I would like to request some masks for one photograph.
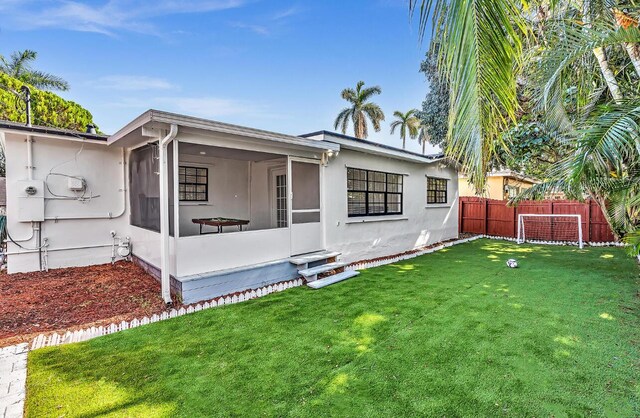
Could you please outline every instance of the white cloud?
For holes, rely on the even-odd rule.
[[[26,0],[19,2],[11,0],[4,7],[16,21],[21,29],[52,28],[99,33],[112,36],[122,31],[143,33],[159,35],[160,31],[150,20],[155,17],[180,14],[203,13],[223,10],[240,7],[244,4],[245,0],[159,0],[152,2],[145,0],[108,0],[98,4],[89,4],[77,1],[56,0],[47,2]]]
[[[121,99],[108,105],[112,107],[134,109],[139,112],[152,108],[193,116],[218,120],[232,117],[263,118],[281,118],[281,116],[270,112],[266,106],[254,102],[210,96],[199,96],[195,97],[183,96],[158,96],[156,97],[130,97]]]
[[[285,19],[292,16],[299,14],[301,10],[298,6],[293,6],[286,9],[277,12],[273,14],[274,15],[270,18],[273,20],[278,20]]]
[[[177,88],[167,80],[160,78],[144,76],[126,75],[112,75],[108,76],[102,77],[90,83],[98,88],[113,90],[126,91],[160,90],[169,90]]]
[[[259,35],[263,35],[265,36],[270,34],[271,33],[270,29],[265,26],[240,22],[234,22],[230,24],[232,27],[240,29],[246,29],[255,33]]]
[[[157,99],[158,103],[171,107],[173,110],[184,114],[209,118],[214,118],[235,115],[244,115],[253,113],[258,111],[256,106],[237,100],[213,97],[162,97]]]
[[[292,7],[280,10],[267,16],[263,16],[263,17],[254,22],[234,22],[230,25],[235,28],[244,29],[251,31],[259,35],[267,36],[272,34],[275,30],[284,26],[291,17],[299,14],[302,10],[297,6],[290,6]]]

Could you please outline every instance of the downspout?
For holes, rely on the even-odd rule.
[[[168,178],[167,155],[167,144],[174,139],[178,132],[178,128],[177,124],[171,124],[169,133],[163,138],[159,139],[159,158],[160,194],[159,198],[160,202],[160,222],[161,244],[161,280],[162,298],[168,306],[172,303],[170,291],[170,273],[169,269],[170,265],[170,247],[168,203]]]

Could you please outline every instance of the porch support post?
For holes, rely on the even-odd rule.
[[[179,142],[177,138],[174,138],[173,143],[173,194],[174,210],[173,214],[174,220],[174,237],[176,240],[176,248],[177,246],[177,240],[180,236],[179,231]]]
[[[164,138],[160,138],[159,143],[159,169],[160,191],[159,195],[160,205],[160,224],[161,246],[161,287],[163,300],[168,304],[172,303],[170,291],[170,250],[169,219],[168,178],[167,147],[168,143],[176,137],[178,130],[177,124],[171,124],[170,131]]]

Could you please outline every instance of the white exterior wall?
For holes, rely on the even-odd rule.
[[[349,262],[396,254],[458,236],[458,188],[457,171],[440,163],[424,164],[415,163],[349,150],[343,148],[337,157],[332,158],[325,169],[324,178],[325,185],[323,194],[326,248],[329,250],[342,252],[342,259]],[[347,167],[403,174],[403,215],[347,217]],[[426,205],[426,175],[448,179],[448,203],[441,205]]]
[[[121,237],[129,235],[128,214],[125,204],[126,195],[123,180],[122,149],[89,142],[64,140],[34,135],[33,151],[34,179],[44,181],[50,171],[84,177],[93,195],[101,195],[83,203],[75,200],[45,200],[45,218],[66,217],[108,217],[111,213],[112,219],[77,219],[63,220],[47,219],[42,224],[42,237],[49,239],[48,256],[48,267],[53,268],[107,263],[111,261],[112,242],[110,231],[114,231]],[[12,243],[8,242],[8,273],[35,271],[39,270],[39,259],[36,239],[31,222],[18,222],[18,207],[19,181],[28,179],[26,134],[5,133],[7,184],[7,212],[8,230],[14,240],[27,249],[22,249]],[[67,178],[50,175],[48,183],[55,194],[67,194]],[[44,197],[52,197],[48,191]]]
[[[250,223],[247,228],[250,230],[256,230],[272,228],[276,226],[272,221],[272,209],[275,205],[274,199],[272,193],[275,186],[272,183],[272,174],[273,170],[278,170],[283,171],[286,175],[287,163],[287,159],[285,157],[281,159],[258,162],[252,162],[250,165],[251,178],[250,186],[251,190],[250,209]]]
[[[199,235],[199,226],[192,222],[192,218],[225,217],[244,219],[249,219],[249,162],[211,157],[206,157],[191,155],[180,155],[179,165],[183,165],[208,168],[208,175],[209,187],[207,203],[193,202],[180,202],[180,236]]]
[[[395,254],[457,236],[458,208],[457,202],[458,186],[456,170],[438,163],[429,164],[417,163],[342,148],[338,155],[330,159],[328,165],[322,168],[322,213],[325,249],[343,252],[342,260],[353,261]],[[121,237],[131,236],[133,254],[156,267],[160,267],[160,234],[129,225],[128,168],[122,166],[122,151],[120,147],[84,141],[65,140],[33,135],[34,179],[43,180],[52,169],[65,174],[84,177],[94,195],[101,195],[84,204],[75,200],[46,200],[45,215],[49,219],[42,223],[42,236],[49,239],[48,268],[101,264],[111,262],[112,229]],[[285,160],[259,163],[183,154],[179,161],[186,163],[203,164],[210,168],[210,200],[204,205],[180,203],[180,238],[170,240],[170,271],[178,277],[284,259],[291,255],[291,228],[256,230],[269,227],[270,222],[268,174],[275,164],[282,167]],[[38,253],[31,223],[18,222],[18,181],[27,179],[26,161],[27,155],[26,134],[7,133],[5,137],[7,161],[7,197],[8,231],[27,251],[9,242],[9,273],[39,270]],[[346,184],[347,166],[357,168],[404,174],[403,215],[349,218],[347,214],[347,197]],[[181,131],[177,138],[181,141],[229,147],[317,159],[322,156],[316,152],[291,150],[264,142],[239,141],[227,135],[199,135]],[[191,218],[211,216],[245,217],[253,222],[248,231],[215,235],[183,236],[190,233],[197,233],[197,225],[192,224]],[[448,179],[448,203],[444,205],[426,205],[426,178],[427,174]],[[66,194],[66,178],[49,178],[50,187]],[[106,217],[102,219],[54,220],[55,216],[74,217]],[[220,200],[217,196],[231,196],[235,198]]]
[[[268,220],[270,216],[265,213],[269,211],[268,177],[269,169],[275,166],[286,167],[286,154],[315,159],[319,159],[321,155],[309,151],[293,150],[274,145],[266,141],[251,142],[241,141],[224,134],[201,135],[188,132],[179,131],[178,140],[183,142],[240,149],[282,155],[282,158],[261,162],[253,162],[219,159],[244,164],[243,174],[233,172],[221,173],[214,162],[212,182],[216,182],[216,173],[220,173],[218,180],[224,179],[224,184],[216,184],[230,194],[242,188],[249,196],[245,194],[247,206],[244,213],[251,222],[248,228],[240,232],[226,232],[222,234],[216,234],[185,236],[181,225],[191,223],[192,216],[188,217],[184,215],[184,206],[180,206],[181,231],[177,244],[177,276],[181,277],[221,270],[254,265],[288,258],[291,254],[291,239],[290,228],[271,228]],[[216,210],[214,214],[208,213],[202,217],[216,216],[243,217],[239,212],[220,213]],[[214,185],[208,190],[213,199],[212,209],[216,209],[215,197],[216,191]],[[225,195],[222,191],[217,193]]]

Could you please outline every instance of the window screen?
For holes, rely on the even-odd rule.
[[[148,145],[131,151],[129,162],[129,179],[130,185],[129,190],[131,206],[130,223],[135,226],[160,232],[160,212],[158,163],[158,151],[157,146]]]
[[[399,174],[395,174],[368,170],[349,168],[347,170],[347,182],[348,216],[352,217],[357,216],[371,216],[393,214],[401,214],[403,201],[403,176]]]
[[[427,180],[427,203],[430,204],[447,203],[447,179],[428,177]]]
[[[208,202],[208,168],[184,166],[179,166],[179,201]]]

